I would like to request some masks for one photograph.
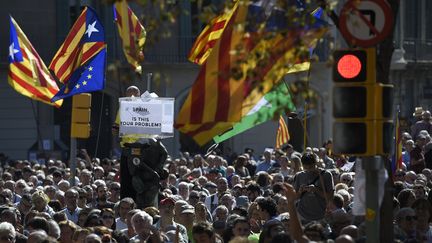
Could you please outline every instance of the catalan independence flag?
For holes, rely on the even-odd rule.
[[[309,47],[326,32],[325,26],[312,22],[305,25],[302,20],[291,26],[287,26],[288,19],[285,10],[275,7],[267,11],[262,1],[251,3],[245,0],[238,0],[234,9],[233,15],[229,20],[221,36],[214,46],[207,59],[203,64],[196,80],[177,117],[175,126],[179,131],[192,137],[199,145],[203,145],[216,136],[228,130],[251,110],[265,94],[269,92],[275,84],[305,56],[309,57]],[[306,20],[314,17],[309,13],[293,11],[297,15],[302,14]]]
[[[218,40],[221,36],[228,22],[231,18],[234,12],[238,5],[236,4],[232,9],[226,10],[220,15],[211,20],[209,24],[205,27],[195,41],[192,47],[188,56],[189,61],[201,65],[205,62],[211,51]]]
[[[114,19],[117,24],[117,28],[121,39],[122,40],[123,50],[127,60],[132,66],[136,72],[141,73],[142,69],[140,63],[144,57],[143,52],[143,48],[145,43],[146,37],[146,30],[141,24],[137,17],[129,7],[126,0],[116,1],[113,7]]]
[[[284,144],[289,142],[290,138],[288,128],[282,115],[281,115],[279,119],[279,126],[277,131],[276,140],[276,144],[275,148],[281,148]]]
[[[10,16],[10,30],[9,61],[9,65],[8,82],[17,92],[32,99],[40,101],[53,106],[59,107],[62,105],[62,101],[58,101],[54,103],[51,103],[51,98],[57,93],[59,89],[55,81],[44,63],[24,33],[13,18]]]
[[[106,49],[104,31],[103,27],[95,12],[91,8],[85,7],[73,26],[67,37],[50,64],[50,68],[58,78],[64,85],[52,100],[63,99],[70,96],[81,93],[85,93],[104,89],[105,81]]]
[[[49,67],[61,82],[67,84],[76,70],[89,61],[105,48],[106,48],[105,41],[104,29],[95,12],[91,8],[85,7],[80,15],[77,19],[65,40],[55,55]]]

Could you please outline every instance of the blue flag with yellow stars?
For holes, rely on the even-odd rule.
[[[73,74],[70,79],[68,83],[63,86],[57,94],[53,97],[51,101],[54,102],[57,100],[66,98],[77,94],[90,92],[104,89],[105,79],[106,52],[106,48],[104,48],[95,56],[87,63],[78,68]]]

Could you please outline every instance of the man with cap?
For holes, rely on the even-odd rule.
[[[192,239],[192,230],[195,219],[195,210],[193,206],[191,205],[183,205],[182,207],[181,214],[179,218],[179,220],[180,224],[185,226],[186,228],[189,239]]]
[[[166,233],[171,230],[174,229],[179,229],[179,233],[180,233],[182,237],[180,237],[180,243],[188,243],[188,236],[186,228],[182,225],[175,222],[174,221],[174,214],[175,202],[172,198],[168,197],[160,201],[159,204],[160,218],[156,224],[154,226],[164,233]]]
[[[206,184],[205,182],[204,188],[208,191],[210,195],[215,194],[217,191],[217,185],[215,183],[211,182],[207,182]]]
[[[429,110],[425,110],[427,111],[422,112],[421,118],[423,118],[421,120],[416,122],[411,128],[411,134],[412,138],[417,138],[421,130],[425,130],[430,134],[432,134],[432,127],[431,114]]]

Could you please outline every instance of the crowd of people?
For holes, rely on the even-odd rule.
[[[165,169],[168,175],[166,179],[160,181],[160,191],[154,206],[143,208],[136,207],[136,199],[128,197],[120,198],[120,160],[106,158],[102,159],[92,158],[83,150],[84,157],[77,159],[77,172],[75,177],[71,175],[71,171],[66,162],[52,159],[43,164],[25,160],[7,160],[1,168],[0,192],[0,242],[158,242],[195,243],[218,242],[256,242],[261,243],[284,242],[362,242],[366,241],[364,216],[353,215],[355,166],[346,171],[341,170],[347,161],[345,157],[336,157],[332,152],[332,143],[330,139],[320,148],[307,148],[301,154],[288,144],[279,149],[267,149],[257,156],[251,148],[234,157],[213,153],[204,156],[185,152],[178,158],[168,157],[165,162]],[[404,147],[402,167],[394,173],[393,225],[395,241],[404,242],[432,242],[432,229],[430,225],[432,193],[428,193],[432,185],[432,163],[428,163],[428,153],[432,150],[430,113],[425,111],[411,129],[412,133],[404,133],[402,137]]]

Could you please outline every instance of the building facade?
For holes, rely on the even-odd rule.
[[[176,115],[193,84],[200,67],[187,61],[187,55],[194,40],[204,26],[196,16],[207,4],[219,5],[220,1],[202,1],[203,6],[197,6],[198,1],[178,0],[177,4],[184,10],[177,18],[177,22],[166,27],[171,31],[169,37],[151,40],[146,45],[143,75],[139,77],[132,73],[125,61],[113,20],[111,7],[96,0],[79,1],[69,0],[49,0],[41,1],[21,0],[4,2],[0,11],[0,32],[9,33],[9,13],[14,17],[47,65],[63,41],[83,5],[92,6],[97,12],[105,28],[108,50],[108,67],[105,91],[93,93],[92,120],[92,132],[90,138],[78,142],[79,148],[86,148],[91,156],[104,157],[118,155],[118,139],[112,136],[111,127],[118,109],[118,98],[122,96],[127,86],[136,85],[144,92],[147,88],[148,73],[153,73],[150,89],[161,97],[172,97],[176,98],[175,109]],[[69,146],[71,99],[66,99],[61,109],[33,101],[15,92],[7,83],[7,47],[9,43],[9,35],[0,35],[0,44],[0,75],[0,152],[16,159],[45,159],[49,157],[67,158]],[[432,2],[425,0],[402,1],[395,35],[396,47],[392,68],[391,79],[395,85],[395,104],[400,104],[403,117],[409,120],[415,106],[430,108],[432,96],[432,74],[430,70],[432,57],[432,29],[426,27],[432,25],[432,17],[426,14],[432,10]],[[333,26],[324,40],[315,51],[320,61],[313,64],[309,77],[304,73],[284,77],[287,84],[309,80],[309,86],[316,95],[316,103],[305,111],[303,103],[299,101],[297,105],[298,120],[288,119],[288,124],[292,129],[292,135],[301,145],[306,137],[308,146],[318,147],[326,140],[332,137],[331,74],[328,58],[330,51],[328,43],[330,39],[337,39],[337,47],[345,46]],[[246,147],[253,148],[259,155],[267,146],[274,146],[278,121],[269,121],[226,141],[221,145],[221,149],[241,153]],[[206,148],[199,148],[188,138],[175,131],[175,137],[163,141],[172,156],[177,157],[180,150],[205,153]],[[145,11],[141,6],[130,5],[138,16]],[[156,32],[149,32],[149,41],[151,36],[161,34]],[[306,125],[307,136],[303,136],[304,125]],[[306,117],[306,124],[302,120]]]

